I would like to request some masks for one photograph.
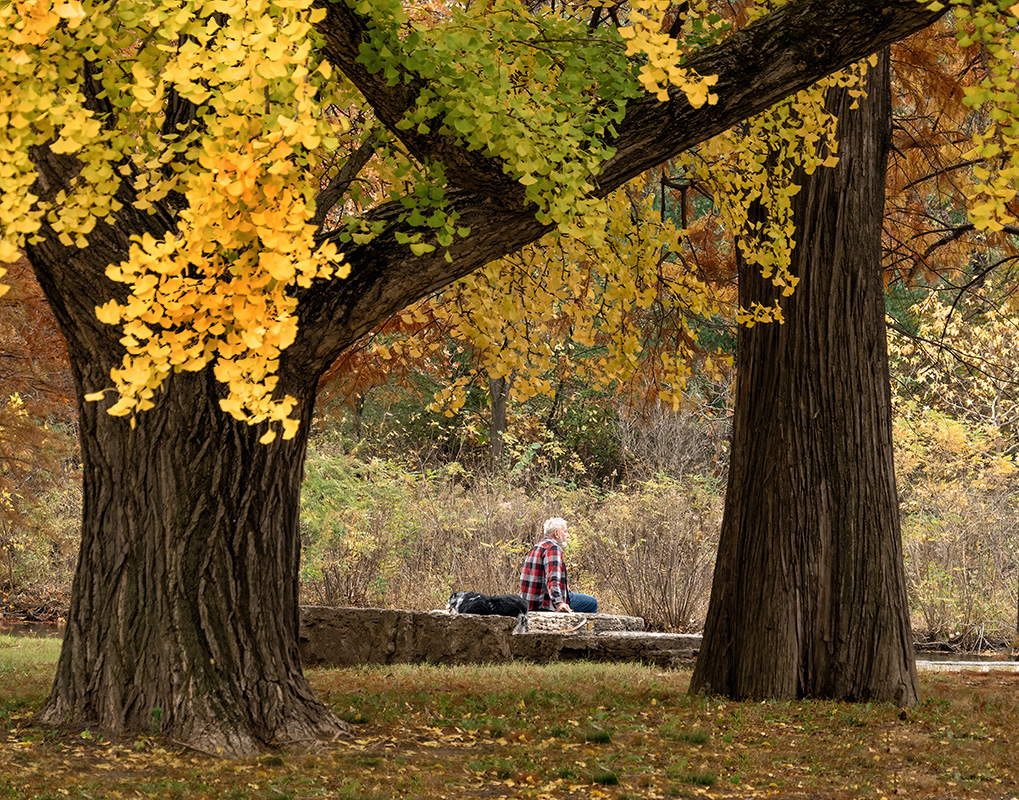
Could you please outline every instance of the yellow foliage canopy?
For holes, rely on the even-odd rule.
[[[324,9],[307,0],[118,0],[114,10],[98,0],[0,0],[0,179],[0,262],[14,260],[21,245],[48,236],[68,248],[86,248],[97,224],[112,223],[123,208],[154,213],[153,231],[135,236],[127,258],[106,272],[123,290],[95,310],[100,321],[120,327],[125,356],[111,378],[119,398],[109,413],[130,416],[149,407],[169,373],[211,367],[229,390],[223,410],[249,423],[268,421],[291,437],[295,399],[277,393],[279,356],[296,337],[296,294],[316,280],[345,276],[335,238],[316,239],[316,182],[340,148],[345,118],[380,119],[388,130],[378,172],[392,200],[403,201],[410,233],[398,230],[394,241],[418,257],[442,250],[471,232],[459,224],[445,197],[445,173],[458,171],[519,191],[539,221],[594,248],[629,246],[597,187],[598,171],[614,158],[614,126],[625,120],[628,103],[646,94],[697,109],[717,103],[717,75],[699,74],[687,65],[705,46],[723,41],[738,20],[723,18],[706,0],[675,6],[663,0],[634,0],[620,7],[570,1],[554,11],[503,0],[477,4],[353,0]],[[729,134],[683,157],[685,173],[709,183],[731,226],[739,227],[755,199],[767,206],[771,227],[740,236],[743,253],[788,293],[796,287],[785,257],[794,241],[783,211],[796,188],[789,180],[765,182],[771,152],[808,170],[835,163],[834,122],[823,112],[821,85],[767,111],[738,136]],[[996,6],[959,15],[966,35],[1002,65],[971,100],[995,108],[977,144],[983,157],[1017,150],[1013,113],[1014,18]],[[620,258],[633,274],[614,268],[600,304],[610,312],[598,329],[621,334],[604,367],[621,375],[631,368],[639,344],[612,316],[613,303],[625,297],[648,308],[641,255]],[[984,186],[974,190],[974,221],[992,228],[1015,195],[1017,166],[988,167]],[[333,74],[317,25],[339,9],[357,30],[355,54],[329,54],[348,74]],[[356,61],[361,80],[413,88],[388,120],[346,82]],[[75,180],[48,192],[30,155],[34,147],[79,166]],[[499,308],[488,300],[503,267],[492,267],[464,291],[503,322],[531,306]],[[378,233],[377,221],[350,217],[346,240],[362,245]],[[573,275],[546,290],[576,306],[589,301]],[[683,383],[682,346],[663,367],[674,387]],[[740,319],[748,324],[782,317],[779,308],[742,310]],[[578,340],[594,340],[592,324],[579,315]],[[858,88],[862,72],[850,69],[835,79]],[[698,286],[680,281],[685,299],[707,296]],[[561,272],[570,259],[588,256],[564,244]],[[454,143],[453,151],[427,153],[428,143]],[[661,229],[648,238],[675,238],[684,232]],[[499,338],[481,325],[476,338]]]
[[[128,294],[96,309],[101,322],[121,325],[126,356],[111,378],[120,398],[108,412],[125,416],[152,407],[154,394],[170,371],[199,370],[215,362],[216,377],[230,388],[223,410],[247,421],[284,420],[283,435],[292,437],[296,423],[288,420],[294,398],[272,399],[278,353],[292,342],[296,333],[294,287],[308,286],[313,279],[344,275],[335,247],[314,242],[314,197],[306,173],[319,148],[335,148],[337,129],[320,114],[320,89],[330,70],[316,63],[313,23],[324,12],[311,10],[310,0],[163,4],[125,0],[112,15],[95,3],[18,0],[0,5],[0,27],[8,33],[0,58],[0,166],[6,186],[0,205],[0,261],[15,260],[19,241],[49,225],[66,247],[86,247],[97,220],[111,222],[121,205],[117,192],[127,183],[137,209],[147,209],[171,195],[181,198],[177,224],[160,239],[148,234],[135,238],[127,262],[110,266],[106,276],[127,286]],[[47,143],[54,154],[74,154],[82,168],[72,189],[44,202],[29,190],[37,177],[27,147]],[[90,74],[102,83],[105,115],[90,107],[75,77]],[[163,115],[169,103],[193,104],[196,120],[166,131]],[[100,400],[104,390],[86,396]]]

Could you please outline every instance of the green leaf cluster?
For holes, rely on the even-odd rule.
[[[492,3],[450,8],[443,20],[410,20],[397,2],[373,8],[370,35],[361,52],[362,63],[394,85],[400,82],[422,86],[415,103],[396,127],[413,135],[450,137],[465,149],[499,161],[504,172],[522,184],[541,221],[570,229],[573,218],[601,208],[600,202],[589,198],[599,165],[614,153],[605,141],[622,118],[627,100],[640,94],[615,29],[592,30],[573,18],[529,11],[527,7],[501,0]],[[437,206],[436,198],[416,198],[419,204]]]

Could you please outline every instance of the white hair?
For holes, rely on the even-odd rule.
[[[546,520],[542,531],[547,538],[553,531],[563,529],[567,527],[566,520],[560,517],[553,517]]]

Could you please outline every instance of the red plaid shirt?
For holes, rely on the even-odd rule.
[[[546,538],[534,546],[525,558],[521,574],[521,595],[527,604],[529,610],[555,611],[559,605],[569,602],[566,569],[562,548],[552,539]]]

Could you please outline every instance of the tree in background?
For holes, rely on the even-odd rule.
[[[703,643],[690,690],[707,690],[738,698],[829,697],[914,703],[918,692],[903,566],[894,468],[881,261],[884,185],[890,121],[890,59],[886,52],[867,73],[866,97],[856,99],[848,88],[829,89],[826,106],[839,123],[839,164],[799,177],[801,188],[792,199],[791,216],[796,242],[788,269],[797,290],[779,301],[782,288],[762,276],[759,265],[740,255],[740,302],[745,309],[781,307],[784,323],[742,326],[739,333],[732,456],[720,544]],[[774,224],[758,202],[747,218],[754,232]]]
[[[638,173],[770,106],[775,101],[929,23],[938,14],[915,2],[792,2],[703,50],[691,36],[680,69],[675,41],[644,29],[651,4],[637,5],[629,24],[631,62],[616,27],[593,17],[490,4],[450,12],[441,24],[419,25],[396,3],[245,5],[118,2],[115,13],[100,3],[15,1],[0,5],[4,175],[2,261],[13,261],[23,245],[67,342],[79,411],[85,498],[81,553],[57,676],[41,720],[118,732],[160,730],[189,746],[233,755],[337,733],[345,726],[311,693],[297,654],[298,499],[308,429],[318,378],[343,349],[399,309],[558,227],[564,235],[597,235],[603,197]],[[388,200],[347,218],[335,234],[319,235],[326,207],[357,205],[356,177],[374,151],[392,189]],[[334,109],[365,108],[384,130],[345,134]],[[320,149],[350,153],[320,192]]]
[[[988,88],[1006,85],[992,70],[991,56],[998,48],[973,31],[964,34],[943,21],[893,47],[894,79],[892,148],[887,183],[885,234],[885,274],[893,329],[898,335],[892,343],[899,376],[896,392],[981,424],[989,422],[1009,431],[1009,380],[1014,371],[1009,343],[1010,329],[1015,327],[1017,263],[1019,256],[1019,227],[1015,224],[1019,206],[1013,190],[1003,186],[995,204],[1005,215],[989,226],[967,216],[968,208],[982,206],[975,183],[1008,167],[1009,159],[1001,148],[1016,131],[997,130],[996,114],[976,102]],[[964,22],[971,13],[964,9],[958,12]]]
[[[64,345],[48,307],[26,261],[22,259],[8,266],[9,291],[0,296],[0,385],[4,386],[0,400],[0,560],[0,582],[9,593],[19,588],[15,565],[18,553],[26,548],[34,532],[32,514],[41,494],[62,475],[62,461],[70,457],[73,446],[66,432],[73,415],[73,393]]]

